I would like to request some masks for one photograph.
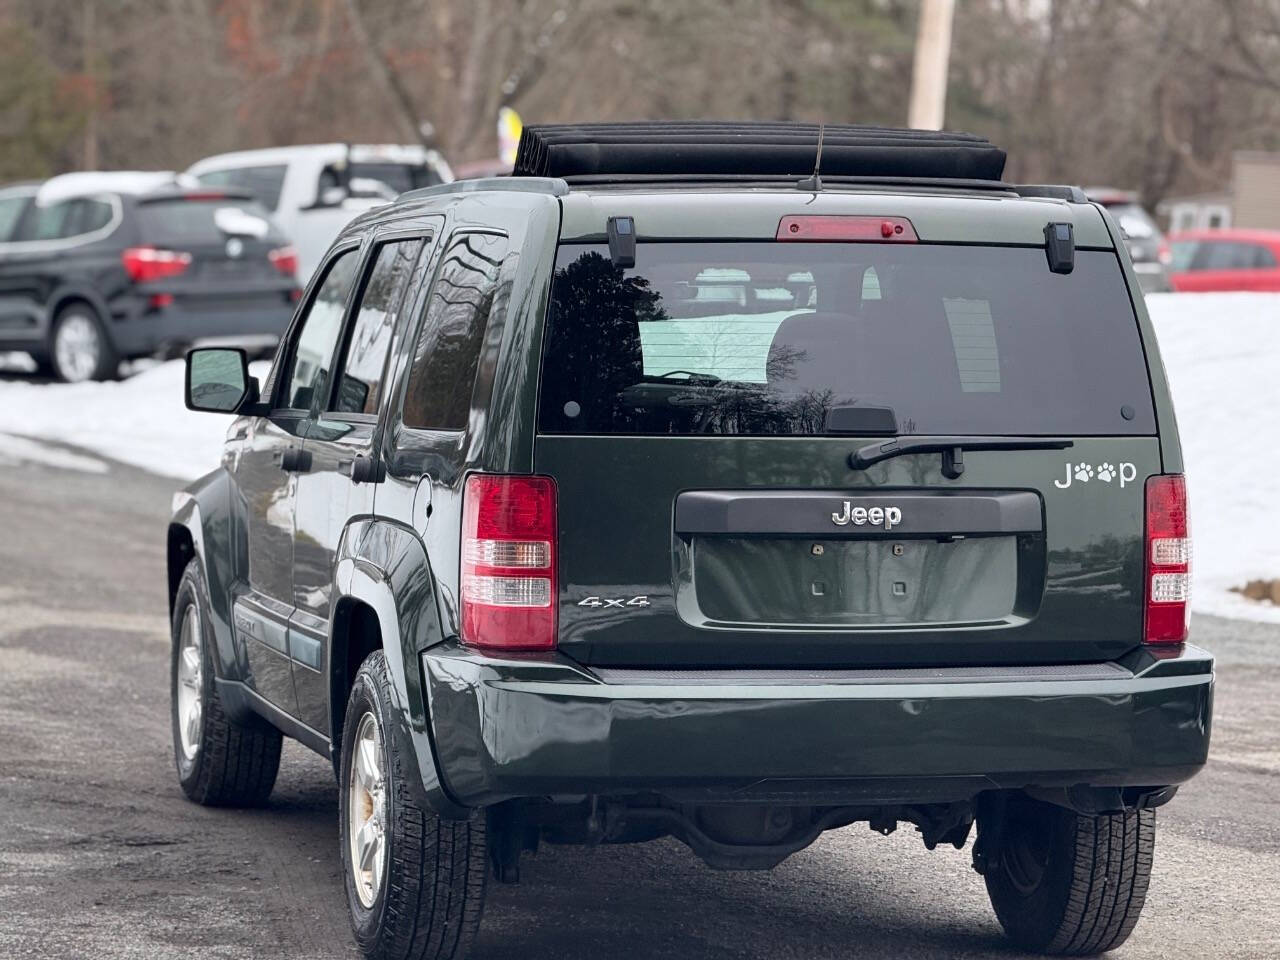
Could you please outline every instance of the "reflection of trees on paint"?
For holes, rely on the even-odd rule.
[[[507,237],[473,232],[460,237],[445,252],[432,291],[416,348],[406,393],[403,422],[410,427],[453,430],[465,428],[479,359],[491,311],[500,286],[500,270],[508,249]]]
[[[554,274],[554,310],[559,318],[583,318],[590,327],[579,336],[547,337],[541,403],[549,415],[562,416],[565,403],[573,402],[592,412],[593,419],[608,410],[615,416],[626,416],[620,408],[619,393],[643,378],[643,360],[639,324],[669,319],[658,295],[645,277],[626,275],[626,271],[599,252],[587,251]]]

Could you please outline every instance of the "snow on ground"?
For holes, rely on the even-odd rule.
[[[1162,294],[1147,297],[1177,408],[1191,502],[1195,554],[1193,608],[1201,612],[1280,622],[1280,607],[1248,601],[1229,590],[1252,579],[1280,577],[1280,334],[1280,294]],[[0,466],[23,458],[97,472],[99,462],[33,441],[44,439],[69,444],[178,479],[193,479],[215,466],[230,420],[224,416],[189,412],[182,404],[183,368],[179,361],[150,367],[123,381],[63,386],[0,378],[0,434],[22,435],[26,440],[0,438]],[[21,367],[21,361],[0,357],[0,366]],[[265,378],[265,365],[255,365],[254,375]]]
[[[223,440],[232,420],[225,415],[196,413],[186,409],[183,402],[184,366],[180,360],[152,366],[123,380],[100,383],[62,384],[0,380],[0,433],[55,441],[80,447],[160,474],[184,480],[197,478],[217,465]],[[17,452],[0,436],[0,457],[12,458]],[[43,462],[57,448],[47,447]],[[264,376],[263,369],[254,369],[257,375]]]
[[[1193,611],[1280,622],[1280,607],[1249,601],[1229,590],[1256,578],[1280,578],[1280,294],[1157,294],[1146,297],[1174,398],[1187,476],[1193,539]]]

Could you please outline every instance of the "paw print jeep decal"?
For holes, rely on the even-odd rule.
[[[1084,462],[1076,463],[1066,462],[1063,478],[1054,480],[1054,486],[1060,489],[1066,489],[1072,486],[1073,482],[1082,484],[1094,479],[1104,483],[1110,483],[1118,478],[1120,487],[1123,488],[1136,479],[1137,475],[1136,465],[1131,462],[1121,462],[1117,465],[1106,461],[1095,466]]]

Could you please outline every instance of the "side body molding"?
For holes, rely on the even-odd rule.
[[[444,641],[434,585],[424,546],[415,531],[385,519],[364,519],[353,521],[345,530],[335,558],[335,605],[349,599],[365,604],[376,613],[382,637],[383,649],[392,683],[396,721],[391,732],[406,762],[419,768],[407,771],[406,781],[423,789],[417,799],[442,817],[450,819],[467,819],[473,811],[460,805],[447,793],[439,775],[419,653]],[[332,727],[335,731],[346,704],[331,696]],[[339,687],[339,667],[335,665],[331,678],[331,690]],[[332,749],[340,750],[341,744],[335,742]]]

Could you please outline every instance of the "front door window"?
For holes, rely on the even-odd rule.
[[[288,373],[280,398],[279,406],[289,409],[310,410],[316,396],[322,396],[329,382],[329,374],[342,324],[345,307],[356,273],[359,259],[357,250],[348,250],[337,257],[330,265],[304,319],[289,361]]]

